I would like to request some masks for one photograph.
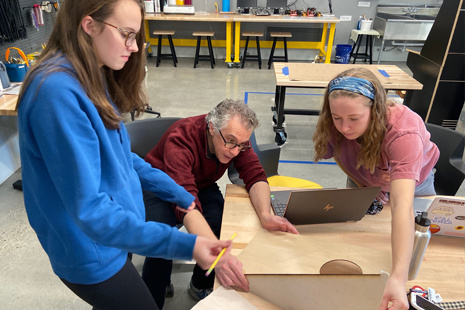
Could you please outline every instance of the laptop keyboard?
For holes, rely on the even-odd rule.
[[[283,203],[274,197],[274,195],[271,195],[271,204],[274,211],[276,215],[283,217],[286,207],[287,203]]]

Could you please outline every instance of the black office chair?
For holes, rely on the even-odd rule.
[[[288,187],[309,188],[323,188],[318,184],[307,180],[286,176],[282,176],[278,174],[278,169],[280,153],[281,148],[275,144],[262,144],[258,145],[256,141],[255,133],[252,133],[250,139],[252,147],[256,154],[267,176],[269,185],[272,186]],[[239,174],[232,164],[228,169],[228,177],[233,184],[244,185],[243,181],[239,178]]]
[[[131,143],[131,151],[133,152],[144,159],[146,155],[159,141],[168,128],[175,122],[181,118],[172,117],[162,118],[153,118],[134,121],[125,124]],[[165,296],[168,297],[173,297],[174,293],[174,287],[172,283],[167,286]],[[178,229],[182,227],[180,223],[177,227]]]
[[[147,113],[157,115],[158,119],[159,118],[161,117],[161,113],[156,111],[153,111],[152,107],[150,107],[147,103],[147,105],[144,110],[143,113]],[[146,55],[147,55],[152,58],[152,54],[153,53],[149,52],[149,48],[151,48],[151,46],[150,42],[146,42],[145,44],[144,42],[144,47]],[[132,122],[133,121],[135,120],[135,112],[134,110],[130,112]],[[147,64],[145,67],[145,71],[147,72],[148,71]],[[157,65],[158,67],[158,64]]]
[[[156,115],[157,118],[159,118],[161,117],[161,113],[156,111],[153,111],[152,108],[153,107],[147,106],[143,112],[141,113],[147,113]],[[134,121],[135,119],[135,111],[131,111],[130,113],[131,117],[131,120]]]
[[[435,189],[438,195],[448,195],[455,196],[465,177],[465,165],[463,161],[463,158],[465,146],[465,135],[460,132],[436,125],[428,123],[426,123],[426,128],[431,134],[431,141],[437,145],[440,151],[440,156],[435,168]]]
[[[145,158],[146,155],[159,141],[168,128],[175,122],[182,118],[170,117],[164,118],[154,118],[139,120],[131,122],[125,124],[127,130],[131,141],[131,151],[135,153],[141,157],[141,158]]]

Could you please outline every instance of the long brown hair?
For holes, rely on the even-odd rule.
[[[19,103],[25,91],[34,77],[41,73],[45,75],[58,71],[66,71],[76,77],[97,109],[102,120],[106,127],[110,129],[117,129],[122,118],[114,109],[107,97],[107,92],[121,114],[136,110],[137,114],[144,109],[146,99],[141,87],[145,76],[144,27],[144,4],[142,0],[131,0],[139,5],[142,17],[140,32],[136,40],[139,49],[137,53],[133,53],[126,64],[121,70],[115,71],[105,66],[100,69],[93,47],[92,38],[85,33],[81,25],[82,21],[87,15],[99,20],[104,20],[112,14],[115,6],[120,0],[64,0],[61,4],[56,23],[46,47],[42,52],[40,58],[27,75],[18,100]],[[72,70],[63,67],[65,60],[72,64]]]
[[[357,156],[357,169],[362,166],[369,170],[372,174],[376,166],[379,162],[381,154],[381,146],[386,132],[387,120],[389,116],[387,107],[393,104],[387,101],[386,91],[376,76],[370,71],[364,68],[353,68],[345,71],[339,74],[336,78],[347,76],[355,77],[364,79],[368,81],[373,85],[375,92],[375,100],[369,100],[370,110],[370,122],[365,132],[360,138],[361,150]],[[363,95],[344,90],[334,90],[330,93],[327,87],[324,97],[323,103],[313,139],[315,150],[314,160],[317,161],[323,158],[327,151],[327,146],[334,135],[335,139],[335,156],[339,155],[340,145],[344,137],[335,127],[332,117],[329,102],[329,98],[347,97],[352,98],[356,98]]]

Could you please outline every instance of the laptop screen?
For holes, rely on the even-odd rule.
[[[295,225],[299,225],[323,223],[340,222],[357,221],[363,218],[363,217],[382,187],[366,187],[362,188],[326,189],[295,190],[289,191],[271,191],[271,203],[276,215],[283,216]]]

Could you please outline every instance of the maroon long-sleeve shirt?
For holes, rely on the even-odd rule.
[[[259,181],[263,181],[267,182],[265,172],[260,164],[257,156],[252,148],[238,154],[233,160],[226,164],[219,162],[215,156],[208,151],[207,142],[207,124],[205,120],[206,115],[201,115],[182,119],[174,123],[167,131],[156,146],[146,155],[145,160],[150,163],[153,167],[160,169],[166,173],[195,197],[195,203],[200,212],[202,212],[201,204],[198,198],[198,191],[211,185],[221,178],[232,162],[246,185],[246,189],[249,190],[253,184]],[[178,219],[182,220],[183,214],[177,213]]]

